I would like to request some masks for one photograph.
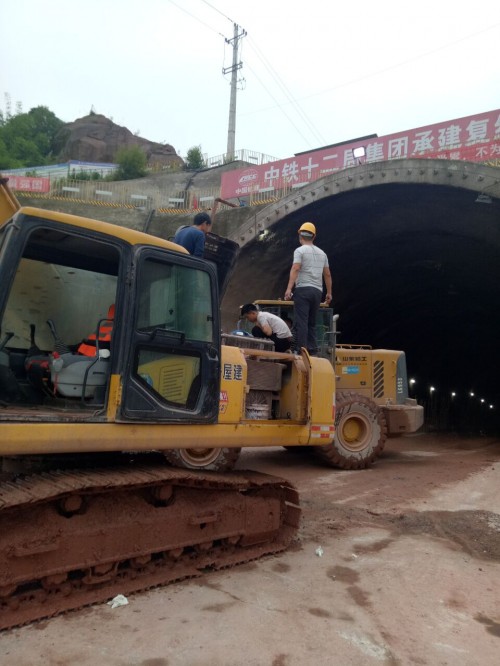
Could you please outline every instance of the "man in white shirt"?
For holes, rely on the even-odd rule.
[[[286,352],[290,350],[292,339],[292,333],[286,323],[279,317],[271,313],[260,311],[254,303],[245,304],[241,309],[241,317],[248,321],[256,324],[252,330],[253,337],[258,337],[271,339],[275,345],[275,351],[280,352]]]
[[[326,286],[326,294],[325,301],[328,305],[332,299],[332,282],[327,254],[313,244],[316,236],[316,229],[314,224],[310,222],[304,222],[298,230],[300,245],[294,252],[293,262],[285,295],[285,300],[294,300],[295,324],[295,340],[296,352],[305,346],[311,354],[317,354],[316,325],[316,316],[320,305],[323,292],[323,278]]]

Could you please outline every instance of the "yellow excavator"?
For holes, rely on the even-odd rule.
[[[253,472],[229,472],[243,446],[323,446],[333,442],[335,375],[327,359],[276,353],[256,343],[242,348],[232,336],[220,343],[220,286],[226,282],[232,247],[215,243],[208,260],[195,258],[174,243],[123,227],[58,212],[20,206],[4,178],[0,180],[0,548],[0,628],[11,627],[124,594],[245,561],[286,548],[297,532],[300,512],[297,491],[285,480]]]

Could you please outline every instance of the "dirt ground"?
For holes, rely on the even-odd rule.
[[[299,489],[304,513],[298,541],[285,554],[129,597],[129,605],[114,609],[101,605],[0,634],[0,665],[5,666],[101,666],[314,666],[417,665],[440,666],[497,666],[500,652],[500,440],[418,434],[388,441],[383,457],[370,470],[346,472],[326,469],[306,455],[275,449],[246,450],[238,466],[288,477]]]

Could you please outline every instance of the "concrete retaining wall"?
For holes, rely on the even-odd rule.
[[[49,199],[23,195],[19,197],[21,205],[57,211],[95,219],[137,230],[146,232],[159,237],[167,239],[172,236],[180,225],[192,223],[194,213],[172,214],[164,214],[153,211],[142,211],[138,209],[109,207],[94,205],[63,199]],[[244,207],[221,211],[216,214],[213,227],[213,232],[221,236],[237,239],[239,227],[256,215],[261,206],[256,207]]]

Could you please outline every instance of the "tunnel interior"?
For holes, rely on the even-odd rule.
[[[500,325],[500,200],[492,198],[486,204],[472,190],[428,184],[388,184],[361,188],[322,199],[287,216],[241,249],[232,283],[223,304],[224,324],[233,329],[238,318],[238,305],[260,298],[283,298],[295,248],[298,244],[297,229],[304,220],[313,221],[317,229],[316,244],[328,254],[332,274],[334,310],[339,314],[340,343],[368,344],[375,348],[399,349],[405,351],[412,395],[426,407],[427,416],[443,429],[489,432],[500,429],[500,389],[498,384]]]

